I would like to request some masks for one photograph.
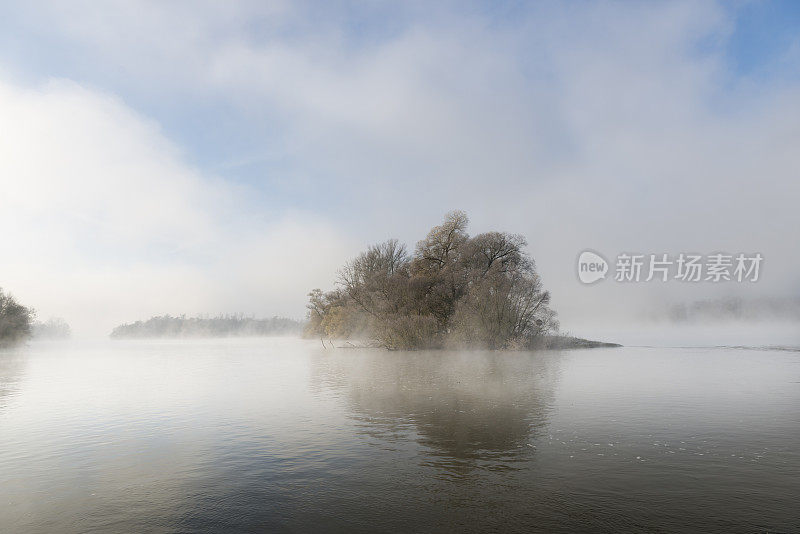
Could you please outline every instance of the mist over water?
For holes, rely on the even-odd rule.
[[[800,1],[535,2],[470,0],[456,2],[176,1],[129,0],[106,2],[2,1],[0,21],[0,523],[0,534],[335,532],[564,532],[800,533],[800,133]]]
[[[796,497],[800,492],[800,351],[735,348],[630,348],[535,352],[410,352],[363,349],[323,349],[319,343],[292,339],[229,339],[156,341],[40,342],[0,354],[0,525],[13,532],[100,532],[329,531],[354,532],[507,531],[511,532],[638,531],[749,532],[763,530],[790,531],[797,528]]]
[[[800,323],[793,321],[775,321],[758,323],[738,321],[708,322],[700,322],[692,324],[680,324],[651,321],[642,321],[622,325],[586,324],[575,330],[587,338],[619,343],[628,346],[675,347],[736,347],[757,349],[762,348],[800,348]]]

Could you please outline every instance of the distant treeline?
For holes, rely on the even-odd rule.
[[[212,317],[187,317],[183,315],[176,317],[166,315],[153,317],[145,321],[137,321],[133,323],[120,325],[112,330],[111,338],[214,337],[245,336],[276,336],[297,334],[302,331],[303,323],[294,319],[278,317],[260,319],[246,317],[242,314],[235,314]]]
[[[54,340],[61,339],[67,339],[71,337],[72,333],[69,325],[63,318],[51,318],[44,322],[36,321],[32,326],[31,332],[33,338]]]
[[[800,321],[800,297],[765,298],[767,297],[745,299],[733,297],[674,304],[669,308],[668,317],[671,321],[688,323],[704,321],[708,322],[745,321],[749,322],[782,320],[795,321]]]
[[[335,289],[326,293],[317,288],[309,294],[307,336],[335,338],[356,338],[372,340],[390,349],[436,348],[446,346],[496,349],[507,348],[530,348],[541,346],[543,337],[558,330],[555,312],[550,308],[550,294],[543,287],[533,261],[524,250],[528,242],[520,235],[494,231],[471,236],[467,232],[468,218],[462,211],[448,213],[443,223],[431,229],[426,238],[417,243],[413,254],[409,254],[405,246],[393,239],[371,247],[343,267]]]

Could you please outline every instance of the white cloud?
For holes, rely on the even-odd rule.
[[[566,322],[618,312],[636,315],[646,299],[705,298],[727,291],[776,296],[798,291],[800,255],[783,229],[800,227],[800,216],[794,207],[800,198],[800,184],[794,176],[800,157],[793,148],[800,142],[797,87],[764,85],[754,92],[749,81],[737,81],[727,69],[722,44],[733,26],[729,14],[714,4],[676,3],[656,6],[606,4],[581,10],[544,9],[508,33],[457,15],[443,26],[421,21],[385,44],[353,50],[334,44],[322,53],[316,43],[224,44],[211,56],[207,82],[251,102],[266,102],[292,115],[289,137],[300,167],[310,167],[369,206],[355,216],[379,221],[384,235],[412,225],[416,236],[442,212],[455,207],[466,207],[481,230],[496,226],[526,234]],[[757,287],[637,286],[626,288],[610,284],[590,292],[576,282],[574,256],[588,246],[613,254],[620,252],[759,251],[766,255],[769,274]],[[540,36],[539,46],[527,51],[530,35]],[[370,209],[394,214],[384,220]],[[703,51],[700,40],[711,42]]]
[[[0,116],[4,117],[0,137],[0,174],[3,192],[0,211],[3,286],[46,316],[63,315],[82,333],[106,333],[117,322],[161,313],[241,311],[253,313],[303,315],[303,296],[311,283],[330,283],[335,268],[352,248],[329,225],[304,214],[271,213],[271,223],[252,215],[245,193],[186,166],[176,148],[164,138],[155,124],[138,116],[119,100],[67,82],[51,82],[43,88],[23,88],[0,83]]]

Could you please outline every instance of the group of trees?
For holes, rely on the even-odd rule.
[[[447,346],[464,346],[494,349],[533,346],[542,335],[558,330],[555,313],[549,308],[550,294],[544,290],[533,261],[523,249],[527,244],[523,236],[501,232],[489,232],[470,237],[467,232],[468,218],[462,211],[447,213],[443,224],[433,228],[411,254],[395,238],[371,247],[350,262],[340,271],[336,289],[326,293],[317,288],[309,294],[307,335],[331,338],[364,338],[374,340],[391,349],[432,348]]]
[[[30,337],[32,330],[32,325],[35,315],[34,311],[20,304],[10,295],[3,292],[2,288],[0,288],[0,346],[8,346],[16,344]]]
[[[217,337],[240,336],[273,336],[297,334],[302,330],[302,323],[293,319],[278,317],[259,319],[245,316],[241,314],[221,315],[214,317],[175,317],[168,315],[153,317],[147,320],[118,326],[111,333],[111,338],[145,338],[168,337]]]

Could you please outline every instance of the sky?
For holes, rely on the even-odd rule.
[[[0,285],[42,318],[64,317],[78,335],[106,335],[115,325],[159,314],[234,313],[302,318],[309,289],[332,287],[339,266],[370,244],[395,236],[412,246],[451,209],[467,211],[473,233],[496,229],[524,235],[565,330],[575,333],[595,321],[626,321],[675,301],[722,297],[800,297],[800,210],[800,5],[795,2],[233,2],[77,1],[0,2]],[[613,260],[619,253],[762,253],[765,262],[758,283],[579,283],[575,258],[587,248]]]

